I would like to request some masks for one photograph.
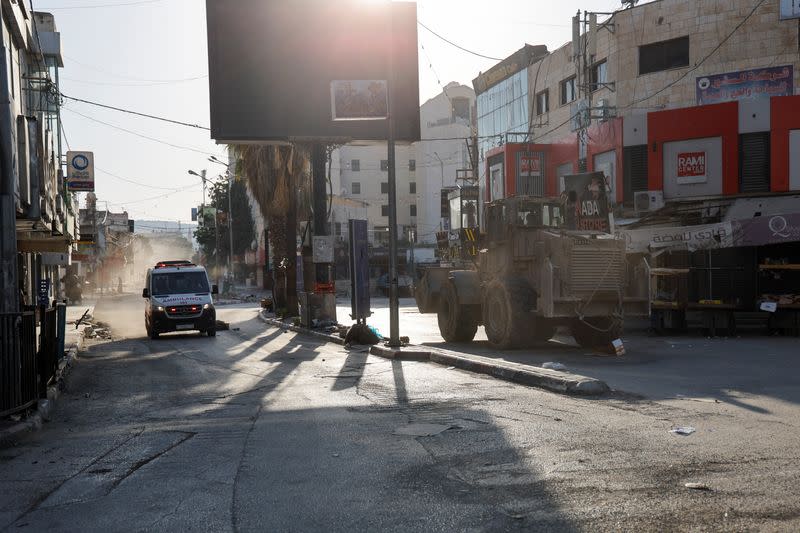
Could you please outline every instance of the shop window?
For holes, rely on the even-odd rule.
[[[639,47],[639,75],[682,67],[688,66],[690,61],[689,50],[689,36],[678,38],[645,45]]]

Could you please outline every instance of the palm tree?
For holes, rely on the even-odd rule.
[[[279,266],[278,270],[285,291],[275,290],[276,308],[285,308],[291,317],[298,313],[298,301],[296,287],[296,270],[298,221],[307,219],[309,206],[308,197],[310,189],[310,151],[308,147],[300,144],[286,145],[234,145],[233,150],[237,157],[236,174],[243,175],[267,223],[268,236],[275,258],[274,264]]]

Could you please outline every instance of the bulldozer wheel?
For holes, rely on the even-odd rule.
[[[446,342],[467,342],[472,341],[477,331],[478,323],[477,314],[471,305],[459,305],[456,289],[452,282],[448,280],[442,287],[440,294],[440,305],[437,316],[440,333]]]
[[[608,318],[587,318],[583,320],[589,324],[587,324],[577,319],[574,320],[571,326],[571,331],[575,340],[581,347],[588,348],[596,348],[606,350],[610,350],[612,341],[620,337],[622,333],[622,329],[621,325],[612,325],[612,319]]]
[[[528,309],[530,301],[531,289],[523,282],[492,280],[487,286],[484,292],[483,315],[483,321],[488,341],[493,347],[504,350],[524,346],[533,334],[534,323]]]

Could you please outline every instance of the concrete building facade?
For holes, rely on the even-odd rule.
[[[505,150],[495,148],[510,143],[527,143],[532,151],[542,154],[545,194],[559,194],[561,175],[585,170],[604,170],[615,203],[632,206],[635,194],[658,187],[668,199],[763,190],[770,191],[788,190],[777,176],[759,179],[743,176],[733,145],[741,143],[743,152],[753,161],[763,153],[771,158],[771,174],[789,172],[792,163],[785,161],[782,146],[790,144],[791,133],[775,138],[772,108],[781,106],[779,98],[797,94],[800,77],[797,20],[781,20],[778,1],[739,0],[723,1],[658,0],[618,11],[611,17],[594,25],[588,15],[577,47],[572,41],[526,65],[510,57],[495,68],[475,79],[479,117],[489,108],[483,94],[525,72],[527,76],[529,121],[522,137],[507,129],[488,126],[479,118],[478,132],[482,139],[482,172],[490,167],[490,155],[501,158]],[[718,170],[728,176],[728,185],[715,184],[704,187],[680,187],[674,182],[662,183],[666,155],[668,164],[681,153],[703,152],[706,148],[714,164],[721,165],[724,151],[726,164]],[[494,194],[491,176],[483,176],[484,200],[516,192],[515,183],[509,180],[510,167]],[[692,131],[676,132],[658,131],[660,127],[674,124],[679,115],[684,124],[706,124]],[[695,143],[692,139],[727,137],[723,144]],[[727,112],[703,109],[734,102]],[[683,113],[669,115],[670,110],[688,110]],[[515,110],[507,105],[507,115]],[[686,141],[685,145],[667,144]]]
[[[0,130],[2,134],[2,179],[0,183],[2,248],[1,259],[3,303],[2,311],[13,312],[21,305],[33,305],[65,297],[61,281],[69,265],[77,236],[77,207],[75,195],[67,191],[62,163],[59,92],[59,70],[63,65],[60,36],[53,16],[48,13],[30,11],[23,2],[2,0],[2,54],[4,59],[0,71]]]

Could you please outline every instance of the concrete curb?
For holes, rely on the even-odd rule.
[[[25,419],[14,425],[0,431],[0,448],[11,446],[25,434],[41,429],[44,422],[49,421],[68,376],[78,359],[78,353],[83,349],[84,343],[83,329],[81,329],[77,343],[69,348],[65,356],[60,362],[53,385],[49,386],[47,390],[47,398],[38,400],[36,411]]]
[[[443,349],[414,346],[409,346],[398,349],[373,344],[370,348],[370,354],[389,359],[429,362],[491,376],[503,380],[565,394],[587,396],[596,396],[608,393],[610,389],[606,383],[600,380],[582,375],[496,360],[477,355],[459,353]],[[259,317],[268,324],[343,345],[345,341],[337,336],[314,331],[307,328],[287,324],[279,320],[264,316],[259,312]]]

